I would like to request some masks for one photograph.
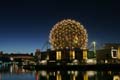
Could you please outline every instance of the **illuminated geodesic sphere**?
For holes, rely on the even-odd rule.
[[[51,45],[52,49],[59,49],[68,48],[72,49],[70,48],[75,48],[86,49],[88,40],[87,38],[88,38],[86,29],[78,22],[74,20],[69,19],[63,20],[54,25],[51,31],[50,30],[49,41]]]

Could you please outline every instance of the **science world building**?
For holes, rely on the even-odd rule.
[[[65,19],[61,21],[56,23],[52,28],[50,31],[49,36],[49,41],[51,48],[46,51],[41,53],[41,57],[42,59],[43,57],[44,56],[44,58],[47,58],[45,59],[49,61],[47,62],[61,62],[65,63],[72,62],[83,62],[86,58],[87,60],[87,48],[88,36],[87,31],[81,23],[77,21],[70,19]],[[43,56],[42,54],[44,54]]]

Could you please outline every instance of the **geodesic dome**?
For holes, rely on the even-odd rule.
[[[88,40],[88,37],[87,32],[83,25],[82,25],[78,22],[74,20],[68,19],[64,19],[66,20],[63,20],[55,24],[50,32],[49,39],[49,41],[51,45],[52,49],[56,49],[71,48],[75,48],[86,49]]]

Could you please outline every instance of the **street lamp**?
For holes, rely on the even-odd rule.
[[[93,43],[93,45],[94,57],[96,57],[96,42],[95,41],[91,42]]]

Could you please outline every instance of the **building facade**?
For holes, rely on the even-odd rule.
[[[54,50],[48,50],[45,52],[41,52],[41,60],[47,60],[49,64],[50,63],[59,63],[57,62],[61,63],[65,63],[65,64],[69,63],[73,63],[75,60],[79,63],[83,63],[87,58],[87,50],[82,50],[77,48],[75,49],[68,49]]]

